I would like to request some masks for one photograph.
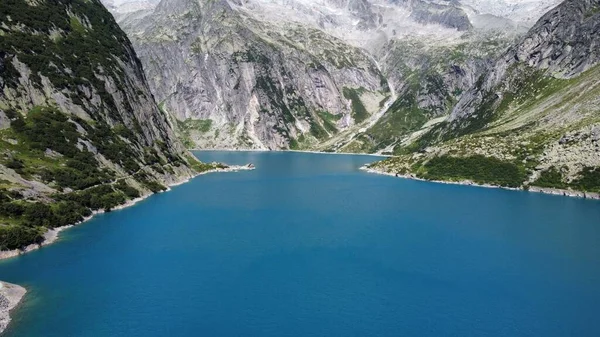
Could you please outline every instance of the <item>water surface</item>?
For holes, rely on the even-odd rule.
[[[65,232],[60,242],[24,256],[0,262],[0,279],[26,286],[30,290],[5,336],[9,337],[204,336],[600,336],[600,202],[522,192],[429,183],[368,174],[358,170],[363,164],[374,161],[375,157],[292,153],[198,152],[200,159],[238,164],[255,163],[256,171],[201,176],[166,193],[156,195],[130,208],[96,217],[92,221]]]

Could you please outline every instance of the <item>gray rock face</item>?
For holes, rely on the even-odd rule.
[[[65,1],[52,2],[41,2],[36,6],[25,4],[20,8],[2,8],[0,16],[0,51],[0,128],[6,128],[11,125],[6,113],[19,113],[24,116],[35,107],[52,107],[67,115],[74,116],[94,125],[105,125],[109,128],[118,127],[132,132],[126,142],[138,157],[131,159],[144,166],[144,151],[152,147],[163,158],[187,155],[187,151],[176,138],[166,116],[158,108],[148,87],[143,70],[130,42],[109,13],[99,1],[94,0],[71,7]],[[103,165],[120,170],[118,164],[102,158]],[[39,15],[50,15],[53,21],[41,20]],[[160,180],[162,175],[149,169]]]
[[[361,20],[357,25],[359,29],[364,29],[364,30],[373,28],[377,26],[379,20],[379,16],[375,14],[372,10],[372,4],[367,0],[328,0],[328,2],[338,8],[342,9],[346,9],[355,16]]]
[[[16,307],[19,303],[25,294],[26,290],[19,286],[3,282],[0,282],[0,335],[6,328],[11,320],[10,315],[10,311]]]
[[[320,143],[328,150],[341,148],[344,142],[336,139],[341,133],[346,140],[351,133],[373,126],[380,117],[390,131],[403,130],[392,137],[397,141],[408,129],[387,122],[395,115],[379,113],[379,103],[387,96],[395,96],[385,90],[394,88],[401,99],[395,106],[407,112],[414,107],[427,118],[448,114],[454,105],[477,80],[481,74],[522,28],[506,17],[494,16],[494,23],[488,23],[490,16],[461,1],[398,0],[394,1],[374,0],[281,1],[253,0],[210,1],[200,0],[164,0],[155,9],[123,14],[126,10],[118,7],[115,16],[132,41],[144,66],[152,92],[178,127],[188,146],[206,148],[265,148],[270,149],[294,147],[313,148]],[[344,96],[344,88],[353,88],[362,93],[360,99],[370,115],[369,123],[357,123],[352,101]],[[496,7],[491,0],[477,2],[480,8]],[[527,9],[537,2],[546,4],[549,0],[530,0]],[[368,134],[367,138],[391,138],[387,135]],[[332,149],[324,143],[337,143]]]
[[[391,152],[396,145],[401,145],[409,135],[418,130],[430,120],[449,114],[456,101],[470,88],[475,84],[480,74],[486,70],[492,63],[493,58],[503,51],[510,43],[511,38],[496,38],[493,48],[484,49],[478,41],[484,38],[478,37],[471,39],[465,39],[462,44],[435,47],[418,41],[405,42],[391,41],[382,48],[381,59],[382,69],[397,93],[397,99],[383,116],[366,131],[362,141],[361,150],[371,152]]]
[[[411,16],[415,21],[422,23],[436,23],[449,28],[454,28],[460,31],[467,31],[473,27],[466,13],[460,8],[453,5],[423,2],[417,2],[413,4]]]
[[[600,61],[600,1],[594,0],[568,0],[563,3],[543,16],[530,31],[521,43],[508,53],[517,61],[539,69],[547,70],[552,76],[569,78],[578,75]]]
[[[140,57],[155,97],[164,109],[174,116],[183,129],[189,130],[190,146],[198,147],[275,149],[292,147],[306,139],[322,139],[331,136],[338,129],[353,123],[350,104],[343,94],[344,88],[361,88],[376,95],[383,91],[386,83],[376,65],[366,53],[316,29],[296,25],[274,26],[245,15],[225,1],[165,0],[152,12],[137,13],[120,19],[120,24],[128,33]],[[210,128],[195,129],[191,125],[198,120],[209,121]],[[325,126],[324,114],[336,116],[334,128]]]
[[[456,105],[449,120],[454,128],[460,128],[464,125],[466,120],[480,117],[484,114],[488,115],[493,114],[503,97],[503,92],[515,89],[524,79],[526,73],[540,71],[539,76],[547,76],[557,78],[571,78],[576,77],[600,62],[600,1],[594,0],[567,0],[543,16],[526,35],[523,39],[497,60],[491,69]],[[483,111],[481,107],[485,107],[487,111]]]

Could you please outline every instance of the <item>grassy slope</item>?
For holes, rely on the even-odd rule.
[[[480,120],[475,119],[461,129],[461,133],[454,134],[440,143],[432,142],[431,134],[426,134],[406,150],[406,154],[378,163],[374,167],[390,172],[413,173],[426,179],[455,180],[472,180],[479,183],[489,183],[512,187],[525,185],[600,192],[600,170],[597,161],[592,160],[597,155],[592,141],[584,136],[570,144],[558,143],[562,136],[569,133],[584,134],[593,126],[600,124],[600,108],[598,104],[600,97],[600,66],[596,66],[577,77],[569,80],[556,79],[529,69],[519,69],[519,75],[510,87],[515,89],[505,92],[495,108],[479,115]],[[473,172],[466,166],[454,165],[462,160],[482,162],[487,161],[489,167]],[[579,152],[579,157],[575,159],[553,153],[568,153],[570,147]],[[520,172],[508,181],[503,177],[511,172]],[[422,152],[426,147],[429,152]]]
[[[363,152],[372,153],[391,148],[422,127],[430,120],[450,113],[454,105],[466,88],[460,86],[459,82],[447,81],[447,74],[454,72],[459,72],[465,69],[470,69],[473,63],[480,63],[486,59],[494,57],[508,46],[512,39],[507,36],[465,36],[464,42],[454,45],[433,47],[420,41],[402,40],[394,40],[386,48],[386,54],[382,60],[391,76],[398,77],[397,90],[397,99],[380,119],[365,132],[356,136],[351,143],[341,148],[347,152]],[[420,102],[432,99],[433,104],[429,106],[422,106]]]

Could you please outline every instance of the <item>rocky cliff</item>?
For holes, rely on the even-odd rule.
[[[474,114],[476,109],[480,109],[479,117],[483,114],[493,114],[504,98],[501,92],[513,90],[522,83],[527,72],[536,72],[539,76],[563,79],[574,78],[595,65],[600,61],[600,21],[597,14],[600,10],[598,1],[589,1],[566,1],[543,16],[520,42],[512,47],[503,56],[498,59],[488,73],[483,76],[478,86],[473,87],[470,91],[457,105],[453,112],[452,120],[462,122]],[[483,112],[480,107],[491,107]],[[525,70],[525,74],[520,71]]]
[[[513,39],[512,35],[476,33],[479,35],[465,37],[449,43],[432,44],[414,39],[392,40],[381,48],[378,57],[382,65],[382,71],[387,77],[391,87],[395,89],[396,96],[382,116],[360,132],[349,142],[340,148],[343,152],[368,152],[393,153],[401,150],[403,144],[427,123],[432,123],[449,114],[458,100],[475,84],[479,76],[493,64],[493,58],[508,47]]]
[[[214,148],[313,149],[328,151],[401,153],[406,145],[455,110],[457,103],[464,102],[482,74],[495,66],[494,62],[532,25],[531,18],[555,4],[556,0],[533,0],[522,4],[497,6],[491,1],[435,1],[423,0],[277,1],[255,0],[237,1],[163,0],[155,9],[126,13],[118,8],[114,12],[120,24],[131,38],[147,73],[152,91],[172,120],[188,147]]]
[[[199,165],[176,138],[165,114],[159,110],[148,87],[141,65],[127,37],[120,29],[111,15],[98,0],[34,0],[2,0],[0,6],[0,250],[12,249],[43,240],[43,234],[49,228],[78,222],[94,210],[111,208],[132,198],[165,189],[165,185],[184,179],[194,174],[189,165]]]
[[[427,120],[448,114],[454,104],[495,56],[513,39],[518,30],[509,28],[507,33],[494,32],[493,43],[484,43],[491,35],[479,34],[470,22],[484,15],[458,2],[361,0],[313,2],[299,1],[276,2],[259,0],[239,1],[164,0],[154,9],[129,12],[122,6],[112,9],[120,24],[132,40],[144,66],[152,91],[163,108],[170,116],[188,147],[214,148],[313,149],[336,151],[371,152],[389,150],[410,132],[421,127]],[[408,113],[411,118],[397,117]]]
[[[152,90],[164,111],[170,113],[181,135],[190,147],[271,149],[304,148],[330,137],[342,129],[362,122],[379,109],[378,105],[388,94],[387,83],[376,64],[366,53],[314,28],[291,23],[283,26],[257,20],[245,11],[244,5],[222,1],[164,0],[152,11],[135,13],[120,19],[120,24],[128,33],[142,61]]]
[[[19,286],[7,283],[0,282],[0,334],[4,331],[10,322],[11,320],[10,315],[10,311],[16,307],[19,304],[26,292],[26,290]]]
[[[515,174],[511,179],[513,186],[538,186],[552,188],[573,189],[596,192],[600,190],[600,146],[598,142],[600,89],[599,47],[600,43],[600,2],[588,0],[579,1],[567,0],[543,16],[519,42],[515,44],[496,60],[491,68],[480,76],[472,88],[462,96],[447,119],[420,134],[402,149],[406,152],[416,152],[391,161],[389,167],[394,170],[426,174],[429,163],[444,158],[470,158],[476,156],[492,168],[495,159],[508,165]],[[452,169],[457,179],[459,170]]]

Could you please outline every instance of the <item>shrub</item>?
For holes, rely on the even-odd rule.
[[[43,240],[44,228],[31,228],[20,226],[0,226],[0,250],[7,250],[18,249],[33,243],[41,243]]]
[[[136,189],[135,188],[128,185],[123,181],[121,180],[115,184],[115,187],[121,191],[130,199],[134,199],[140,197],[140,192]]]
[[[509,187],[516,187],[521,186],[526,177],[525,169],[521,168],[516,163],[502,161],[496,158],[492,158],[478,155],[467,157],[454,157],[446,156],[436,157],[432,159],[424,165],[425,171],[419,175],[425,179],[436,180],[471,180],[477,183],[486,183]]]
[[[563,180],[562,174],[555,168],[553,167],[543,172],[542,171],[539,177],[532,185],[536,186],[554,188],[566,188],[569,186]]]

